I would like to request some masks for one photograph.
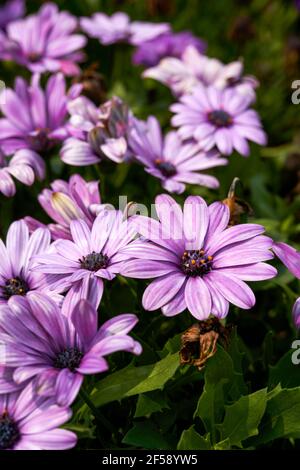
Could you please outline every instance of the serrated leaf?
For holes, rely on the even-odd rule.
[[[272,441],[279,438],[300,438],[300,428],[299,424],[300,414],[300,387],[280,390],[277,388],[275,394],[272,390],[272,397],[268,401],[265,416],[259,428],[259,436],[252,441],[255,445],[262,444]]]
[[[164,396],[161,392],[151,392],[147,394],[141,394],[138,398],[136,409],[134,417],[136,418],[138,417],[149,416],[153,413],[160,411],[169,407]]]
[[[194,425],[188,429],[183,431],[177,446],[177,450],[210,450],[211,448],[210,437],[209,433],[202,437],[195,429]]]
[[[92,393],[91,398],[95,406],[101,406],[108,403],[138,394],[160,389],[162,389],[168,380],[172,378],[179,366],[179,360],[178,353],[166,357],[154,364],[139,367],[129,366],[121,370],[110,375],[98,383]]]
[[[129,430],[123,439],[122,443],[144,448],[149,449],[169,449],[170,445],[169,444],[152,422],[146,421],[143,422],[135,423],[132,429]]]
[[[225,417],[223,423],[216,426],[220,432],[221,440],[223,441],[228,438],[231,446],[235,446],[242,447],[242,441],[250,437],[258,434],[258,426],[265,412],[267,400],[267,389],[262,389],[252,394],[242,397],[237,401],[231,405],[225,405]]]

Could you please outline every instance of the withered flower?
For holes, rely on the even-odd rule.
[[[180,361],[181,365],[185,364],[189,364],[194,366],[201,370],[205,367],[207,360],[215,354],[217,342],[220,341],[222,345],[227,346],[232,327],[230,326],[224,327],[220,322],[218,318],[214,317],[207,320],[196,323],[184,332],[181,338]]]
[[[225,198],[222,202],[228,206],[230,210],[230,218],[229,222],[228,227],[230,227],[243,222],[243,216],[253,216],[253,210],[249,204],[245,201],[241,199],[236,196],[236,187],[240,180],[236,177],[233,181],[230,187],[227,198]]]

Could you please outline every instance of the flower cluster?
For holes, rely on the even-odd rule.
[[[296,277],[300,279],[300,253],[284,243],[275,243],[265,233],[265,227],[256,223],[232,223],[230,209],[225,202],[217,201],[209,205],[197,194],[185,197],[183,207],[167,194],[157,195],[154,216],[132,214],[130,210],[116,210],[109,205],[99,183],[105,185],[105,179],[97,180],[101,166],[110,172],[119,164],[117,172],[134,164],[144,167],[145,172],[158,180],[167,192],[181,194],[192,185],[215,189],[219,187],[219,180],[205,171],[228,164],[228,158],[235,150],[243,156],[250,155],[249,141],[265,146],[266,138],[259,116],[252,108],[258,83],[254,77],[244,75],[242,61],[226,64],[205,55],[206,43],[188,31],[173,33],[169,24],[132,21],[125,13],[117,12],[111,16],[98,12],[91,17],[78,19],[51,3],[44,3],[38,12],[24,17],[25,7],[23,0],[10,0],[0,10],[0,61],[12,61],[29,71],[29,82],[18,75],[13,88],[7,87],[4,100],[0,104],[0,193],[7,197],[16,195],[18,181],[28,186],[51,175],[50,188],[38,189],[38,200],[50,221],[33,213],[20,220],[13,221],[8,229],[5,244],[0,238],[0,450],[67,449],[76,446],[76,434],[60,427],[72,417],[71,406],[80,394],[84,399],[86,376],[109,373],[110,363],[107,357],[120,350],[139,356],[142,351],[141,344],[130,335],[139,318],[133,313],[114,315],[109,306],[109,289],[120,281],[130,287],[130,278],[152,280],[144,292],[141,303],[146,311],[160,310],[168,318],[187,310],[197,320],[226,317],[231,304],[241,309],[252,309],[256,297],[247,283],[272,279],[277,275],[276,268],[267,262],[277,256]],[[78,77],[72,83],[66,77],[80,75],[87,38],[82,32],[106,46],[122,42],[134,46],[133,63],[147,67],[142,77],[158,80],[170,88],[177,101],[169,107],[174,114],[165,131],[155,115],[139,119],[138,112],[113,93],[97,105],[85,96]],[[71,166],[85,167],[97,164],[95,178],[92,167],[86,170],[86,175],[68,173]],[[300,297],[293,310],[294,323],[300,328]],[[135,183],[141,190],[147,179]],[[140,309],[138,294],[136,310]]]
[[[78,25],[77,19],[67,12],[59,12],[58,7],[52,3],[47,3],[41,7],[38,13],[29,16],[23,19],[19,19],[10,22],[6,26],[6,34],[0,39],[4,44],[1,56],[5,59],[12,60],[26,67],[32,72],[42,73],[46,71],[55,72],[60,71],[68,75],[76,75],[79,71],[77,62],[82,61],[84,57],[80,49],[85,46],[86,42],[85,36],[74,33]],[[16,13],[16,6],[10,5],[11,9]]]

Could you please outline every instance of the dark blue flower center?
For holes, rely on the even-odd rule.
[[[3,413],[2,417],[0,414],[0,450],[12,449],[14,445],[20,438],[20,433],[17,424],[11,419],[7,413]]]
[[[36,52],[32,52],[28,54],[27,57],[30,62],[35,63],[41,60],[42,55],[40,54],[42,53]]]
[[[211,123],[218,127],[229,127],[233,122],[232,117],[226,112],[222,110],[216,110],[208,113],[208,118]]]
[[[37,152],[45,152],[49,150],[55,145],[55,141],[54,139],[50,139],[49,136],[50,129],[44,128],[38,128],[27,137],[27,140],[31,148]]]
[[[181,259],[181,267],[184,273],[189,276],[202,276],[206,274],[211,271],[212,267],[212,260],[213,260],[212,256],[207,256],[202,248],[201,250],[191,250],[185,251]]]
[[[91,271],[97,271],[100,269],[104,269],[108,266],[108,262],[109,260],[108,256],[102,253],[96,253],[94,250],[93,252],[89,254],[86,256],[84,256],[79,260],[81,268],[84,269]]]
[[[15,277],[8,280],[6,282],[4,286],[2,286],[3,290],[3,295],[5,299],[9,299],[11,296],[16,295],[20,295],[24,296],[29,290],[29,288],[27,284],[24,280],[19,277]]]
[[[161,171],[162,175],[166,177],[170,177],[174,176],[177,172],[176,167],[170,162],[165,161],[160,159],[156,159],[155,162],[156,167]]]
[[[70,347],[57,354],[54,361],[54,367],[58,368],[59,369],[63,369],[67,368],[71,371],[74,372],[76,368],[78,368],[82,359],[84,355],[78,348],[74,347]]]

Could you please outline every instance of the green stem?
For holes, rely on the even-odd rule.
[[[100,411],[99,411],[91,400],[89,396],[83,388],[79,391],[79,395],[86,404],[90,409],[94,415],[95,418],[106,428],[112,433],[114,432],[114,429],[110,422],[104,417]]]

